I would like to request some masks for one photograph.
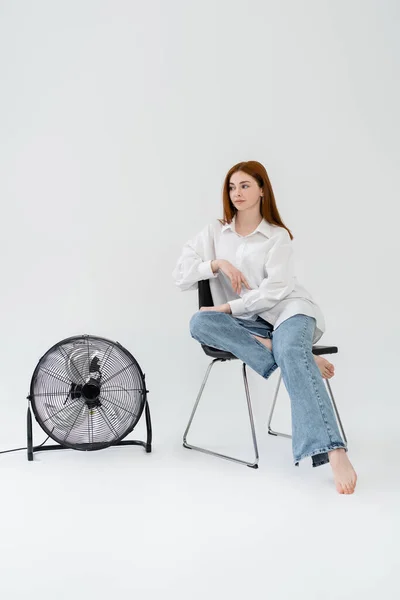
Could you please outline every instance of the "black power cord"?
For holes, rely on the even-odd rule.
[[[20,447],[22,448],[18,448],[2,451],[0,451],[0,454],[16,452],[16,451],[27,450],[27,447]],[[48,440],[51,437],[49,436],[37,447],[39,448],[45,444]]]

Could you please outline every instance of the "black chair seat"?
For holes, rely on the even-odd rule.
[[[201,343],[202,348],[206,355],[207,355],[213,358],[217,358],[225,360],[229,360],[236,359],[238,358],[231,353],[230,352],[218,349],[202,344]]]
[[[206,355],[215,358],[226,360],[231,360],[238,358],[230,352],[218,349],[202,344],[201,343],[202,348]],[[339,349],[335,346],[313,345],[312,351],[314,355],[320,355],[337,353]]]

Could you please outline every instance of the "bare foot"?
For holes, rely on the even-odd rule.
[[[313,355],[315,361],[321,373],[323,379],[330,379],[334,374],[334,365],[327,360],[321,356]],[[258,336],[253,336],[258,340],[272,351],[272,340],[267,338],[263,338]]]
[[[329,460],[333,473],[337,491],[341,494],[352,494],[355,488],[357,479],[357,475],[348,458],[346,452],[342,447],[328,452]]]
[[[334,365],[327,360],[321,356],[313,355],[316,363],[319,368],[320,371],[323,379],[330,379],[334,374]]]

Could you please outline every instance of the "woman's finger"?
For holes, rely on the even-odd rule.
[[[242,278],[242,279],[245,285],[248,289],[251,289],[245,277]]]

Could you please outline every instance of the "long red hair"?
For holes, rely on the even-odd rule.
[[[276,203],[272,187],[265,167],[260,163],[256,161],[245,161],[234,165],[228,172],[225,178],[223,188],[223,210],[224,214],[223,219],[219,221],[223,224],[230,223],[237,210],[230,199],[229,190],[230,178],[233,173],[241,171],[253,177],[264,191],[264,200],[260,202],[260,213],[262,217],[272,224],[284,227],[288,232],[291,239],[294,239],[291,232],[281,219]]]

